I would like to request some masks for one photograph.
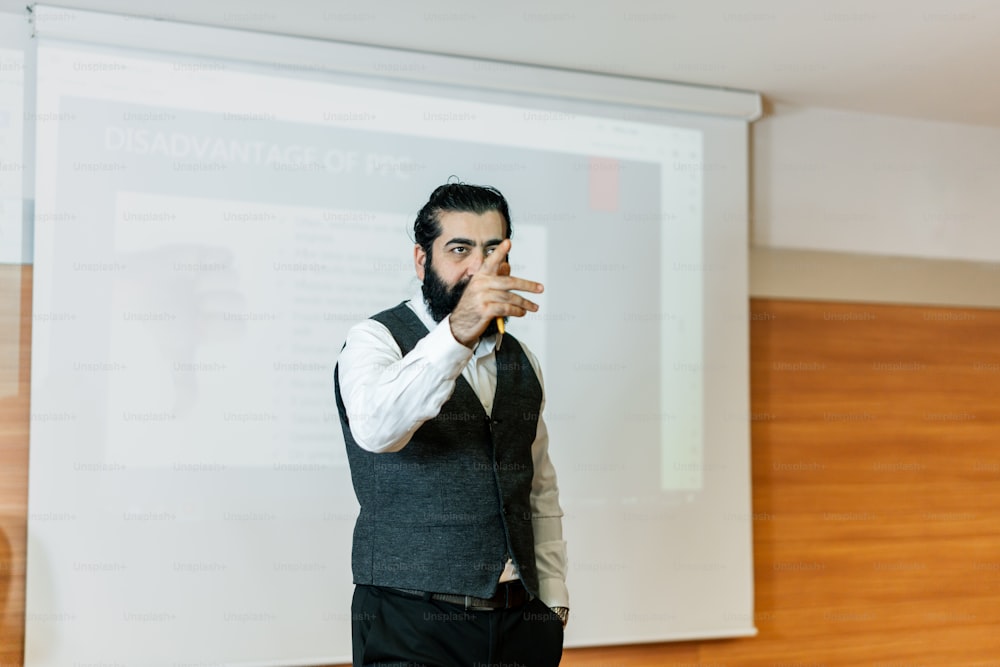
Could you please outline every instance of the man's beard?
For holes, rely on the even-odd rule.
[[[440,322],[453,311],[458,304],[472,277],[467,277],[451,288],[440,277],[433,268],[428,255],[424,268],[424,278],[422,289],[425,303],[431,316],[435,322]],[[480,337],[486,337],[498,333],[496,320],[492,319]]]

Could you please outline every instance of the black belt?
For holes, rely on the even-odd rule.
[[[527,603],[532,597],[519,579],[499,584],[493,596],[489,598],[481,598],[473,596],[439,593],[432,593],[416,590],[388,587],[387,590],[418,598],[435,600],[463,606],[467,610],[492,610],[517,608]]]

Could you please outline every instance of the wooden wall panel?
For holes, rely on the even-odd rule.
[[[751,302],[751,381],[754,482],[755,576],[760,636],[750,641],[700,643],[699,660],[724,664],[964,665],[987,664],[1000,654],[1000,493],[997,440],[1000,433],[1000,312],[984,310],[757,300]]]
[[[1000,311],[753,299],[751,303],[751,395],[756,607],[757,638],[656,644],[567,650],[563,662],[567,667],[629,667],[881,665],[997,665],[1000,648]],[[0,666],[20,665],[23,644],[24,578],[28,432],[27,369],[30,350],[30,268],[0,267],[0,301],[17,300],[16,318],[0,316],[0,340],[9,341],[16,326],[20,332],[18,394],[0,397],[0,601],[5,608],[0,633]]]
[[[31,316],[30,268],[11,265],[0,265],[0,614],[0,667],[21,665],[23,640],[27,505],[27,494],[30,344]]]

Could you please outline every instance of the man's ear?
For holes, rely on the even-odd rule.
[[[414,264],[416,275],[421,282],[423,282],[425,273],[424,269],[426,257],[426,253],[419,244],[415,244],[414,249]]]

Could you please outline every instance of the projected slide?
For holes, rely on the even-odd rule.
[[[411,235],[413,219],[433,188],[451,178],[499,187],[511,203],[513,273],[545,283],[539,311],[508,325],[540,359],[546,387],[546,417],[570,546],[574,619],[568,644],[634,641],[743,629],[752,572],[748,558],[746,441],[708,437],[736,423],[715,416],[738,413],[745,391],[712,370],[745,360],[745,339],[719,344],[723,322],[746,305],[745,292],[720,301],[721,264],[745,279],[744,263],[709,259],[746,248],[711,231],[704,210],[728,199],[706,196],[707,133],[693,123],[652,122],[644,110],[615,120],[612,109],[413,83],[273,70],[260,66],[50,42],[38,45],[38,113],[64,119],[37,133],[32,409],[26,665],[142,664],[147,646],[171,646],[165,664],[329,664],[349,657],[350,544],[356,510],[333,394],[333,368],[351,325],[417,294]],[[736,142],[724,163],[716,140],[712,177],[745,191],[744,126],[730,132],[709,121],[702,125]],[[713,376],[726,400],[705,400]],[[691,601],[705,598],[724,601],[694,612]],[[658,609],[635,611],[639,599],[657,599]]]

